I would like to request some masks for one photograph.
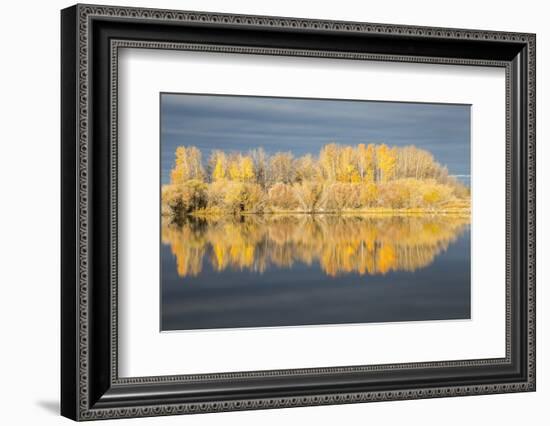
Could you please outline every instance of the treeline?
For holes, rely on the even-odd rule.
[[[228,213],[295,212],[339,212],[343,211],[380,208],[395,209],[437,209],[469,207],[469,189],[448,174],[446,167],[440,165],[428,151],[412,146],[391,148],[384,144],[360,144],[354,147],[331,143],[323,147],[316,158],[310,154],[296,158],[289,152],[279,152],[270,156],[261,148],[245,153],[227,153],[218,150],[213,152],[204,166],[200,150],[194,146],[176,148],[174,165],[170,175],[170,183],[162,187],[162,202],[163,214],[178,217],[191,213]]]

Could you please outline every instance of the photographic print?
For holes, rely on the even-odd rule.
[[[470,105],[403,102],[170,93],[160,93],[161,192],[160,211],[161,234],[160,249],[161,331],[207,329],[377,323],[412,321],[469,319],[471,311],[470,264]]]

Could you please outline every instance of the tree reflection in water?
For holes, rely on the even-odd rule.
[[[310,265],[318,263],[325,274],[332,277],[348,273],[366,274],[370,275],[385,274],[391,271],[413,271],[427,266],[467,229],[469,217],[448,215],[396,216],[385,217],[308,214],[297,215],[248,215],[239,217],[227,216],[216,218],[186,217],[181,224],[162,223],[162,243],[170,246],[177,263],[177,272],[180,277],[196,276],[201,272],[204,258],[210,262],[215,270],[222,271],[229,268],[254,271],[261,273],[273,267],[290,269],[297,261]]]

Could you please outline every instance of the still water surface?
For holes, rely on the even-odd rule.
[[[460,319],[470,319],[470,219],[456,216],[391,216],[385,217],[314,215],[281,216],[275,215],[251,215],[237,218],[231,216],[215,219],[188,218],[179,224],[163,224],[161,250],[161,331],[176,330],[408,321]]]

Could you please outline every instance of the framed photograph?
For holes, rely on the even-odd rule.
[[[517,33],[84,5],[77,5],[61,11],[62,87],[62,343],[61,412],[73,420],[86,420],[515,392],[535,390],[535,34]]]

